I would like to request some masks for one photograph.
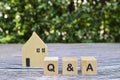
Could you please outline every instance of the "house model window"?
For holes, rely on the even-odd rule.
[[[42,53],[45,53],[45,48],[42,48]]]
[[[22,49],[22,66],[27,67],[43,67],[44,63],[44,57],[46,57],[48,53],[48,51],[47,46],[35,32],[34,31],[32,35],[28,40],[23,46]],[[41,54],[42,53],[44,54]]]
[[[40,48],[37,48],[36,51],[36,53],[40,53]]]

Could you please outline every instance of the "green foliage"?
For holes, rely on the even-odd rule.
[[[23,43],[28,40],[28,39],[31,35],[33,31],[36,31],[42,39],[46,42],[72,42],[120,42],[120,37],[119,39],[120,33],[120,6],[120,1],[118,0],[2,0],[4,1],[0,1],[0,43]]]

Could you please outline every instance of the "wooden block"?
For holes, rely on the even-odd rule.
[[[63,57],[62,60],[62,71],[63,75],[77,75],[78,74],[78,70],[77,67],[78,69],[77,62],[77,58],[75,57]]]
[[[25,67],[43,67],[44,60],[44,56],[45,58],[48,54],[48,50],[47,46],[37,34],[36,32],[33,32],[32,36],[31,36],[27,42],[23,45],[22,50],[22,66]]]
[[[97,59],[96,61],[95,57],[81,57],[81,61],[80,59],[81,63],[81,71],[83,75],[96,75],[97,73]]]
[[[54,75],[58,74],[58,57],[45,57],[44,60],[44,74],[47,75]]]

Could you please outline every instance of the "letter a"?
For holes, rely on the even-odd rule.
[[[87,72],[90,68],[91,71],[93,71],[92,65],[90,64],[88,64],[88,66],[86,70]]]

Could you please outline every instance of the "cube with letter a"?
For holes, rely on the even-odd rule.
[[[62,71],[63,75],[77,75],[78,74],[78,70],[77,67],[78,69],[77,62],[77,58],[75,57],[63,57],[62,60]]]
[[[96,61],[95,57],[81,57],[81,61],[80,59],[81,63],[81,71],[83,75],[96,75],[97,73],[97,59]]]
[[[58,57],[45,57],[44,60],[44,74],[47,75],[54,75],[58,74]]]

